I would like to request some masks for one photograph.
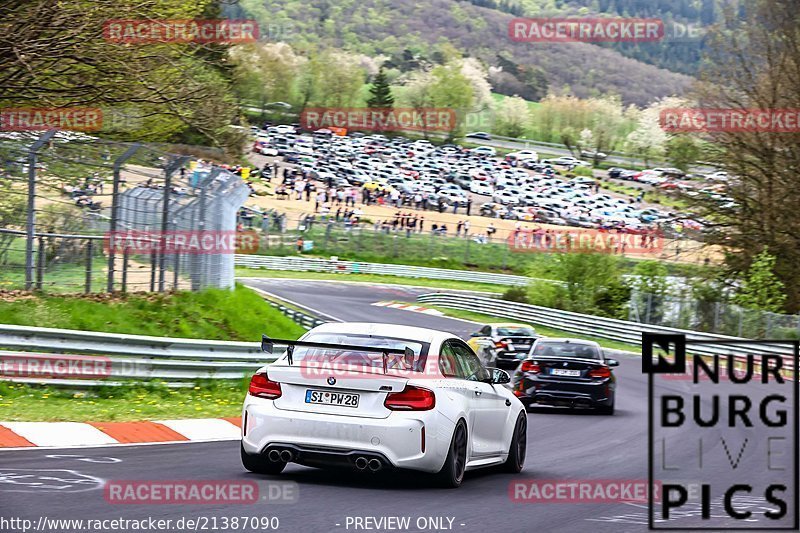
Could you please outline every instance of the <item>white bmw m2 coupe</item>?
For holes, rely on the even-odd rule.
[[[262,337],[262,349],[268,353],[281,346],[277,361],[261,368],[252,378],[243,408],[241,457],[245,469],[258,473],[279,474],[289,462],[310,466],[341,466],[374,473],[383,469],[408,469],[435,474],[442,486],[459,487],[467,470],[498,465],[515,474],[523,469],[526,451],[527,418],[525,408],[506,386],[510,376],[500,369],[487,369],[464,341],[445,332],[406,326],[366,323],[328,323],[312,329],[296,342]]]

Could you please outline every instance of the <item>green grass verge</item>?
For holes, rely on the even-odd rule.
[[[0,421],[121,421],[154,419],[207,418],[238,416],[247,387],[243,381],[222,381],[208,380],[196,383],[194,388],[170,389],[162,384],[153,382],[121,387],[99,387],[91,390],[77,392],[73,390],[0,382]]]
[[[212,290],[166,294],[133,294],[125,296],[18,296],[11,294],[0,300],[0,323],[118,333],[238,341],[257,341],[265,331],[278,338],[298,338],[305,330],[265,302],[256,292],[238,284],[234,291]],[[104,421],[238,416],[246,389],[244,380],[200,380],[191,388],[170,389],[160,382],[133,383],[122,386],[89,387],[85,391],[56,387],[29,385],[0,381],[0,421]]]
[[[508,287],[499,285],[451,280],[442,280],[396,276],[365,274],[345,274],[322,272],[305,272],[285,271],[237,267],[235,271],[237,277],[285,278],[294,279],[323,280],[352,281],[391,284],[397,284],[446,289],[456,289],[500,293],[504,292]]]
[[[214,289],[197,292],[115,295],[102,294],[85,296],[43,295],[0,299],[0,323],[8,324],[130,334],[237,341],[258,341],[266,329],[276,337],[296,338],[304,332],[302,328],[270,306],[255,292],[239,284],[233,291]]]
[[[601,346],[609,349],[638,352],[640,351],[641,346],[586,335],[582,335],[568,332],[540,324],[531,322],[530,324],[535,327],[536,333],[550,337],[567,337],[588,340],[597,342]],[[480,323],[503,322],[510,322],[508,318],[499,317],[463,310],[439,306],[429,306],[432,308],[440,311],[446,315],[451,317],[464,319]]]

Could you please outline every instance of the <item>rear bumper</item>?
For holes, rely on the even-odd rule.
[[[403,468],[428,472],[438,472],[444,463],[455,424],[436,411],[392,412],[388,417],[375,419],[360,417],[313,413],[276,409],[272,401],[247,396],[243,412],[243,431],[242,444],[246,452],[252,454],[266,454],[273,449],[293,451],[293,462],[313,466],[354,466],[357,456],[375,457],[387,468]]]
[[[534,405],[551,405],[575,407],[590,407],[609,406],[614,403],[615,383],[609,379],[598,381],[584,382],[551,380],[524,378],[520,383],[516,383],[514,388],[515,394],[526,407]]]

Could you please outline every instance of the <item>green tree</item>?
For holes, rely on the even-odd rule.
[[[666,155],[671,165],[685,172],[701,157],[701,151],[699,143],[691,136],[687,134],[680,134],[674,136],[667,141],[666,146]]]
[[[620,314],[620,300],[626,300],[625,295],[618,290],[622,284],[620,262],[618,256],[602,253],[575,252],[553,254],[535,268],[531,276],[564,281],[563,285],[540,282],[533,283],[529,291],[529,298],[533,304],[557,308],[571,311],[609,316]]]
[[[786,301],[787,297],[784,283],[775,275],[776,258],[769,253],[768,249],[764,249],[755,257],[734,297],[734,302],[748,309],[765,311],[777,313],[781,312]]]
[[[665,300],[669,293],[669,284],[667,280],[668,270],[664,264],[658,261],[652,260],[639,262],[633,270],[634,277],[631,286],[636,293],[636,298],[640,321],[656,324],[663,319]]]
[[[367,106],[371,108],[382,108],[391,109],[394,104],[394,99],[389,82],[384,70],[383,66],[381,66],[373,81],[372,85],[369,90],[371,96],[367,101]]]

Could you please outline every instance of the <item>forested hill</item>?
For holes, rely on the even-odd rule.
[[[263,28],[277,28],[277,37],[301,49],[319,45],[340,47],[374,56],[386,54],[395,65],[410,61],[438,60],[434,55],[446,41],[465,54],[480,58],[489,66],[501,66],[506,70],[544,71],[551,92],[585,97],[609,93],[619,93],[625,103],[644,105],[660,97],[683,93],[693,78],[627,57],[615,49],[586,43],[515,43],[508,38],[508,23],[515,15],[509,7],[515,5],[514,1],[497,3],[494,8],[476,5],[491,0],[433,0],[286,0],[267,2],[260,0],[240,0],[239,4],[229,6],[229,16],[253,17],[259,20]],[[537,0],[525,0],[525,16],[544,16],[531,12],[530,6]],[[553,2],[553,8],[567,9]]]

